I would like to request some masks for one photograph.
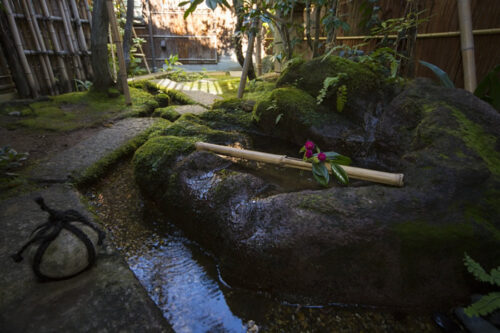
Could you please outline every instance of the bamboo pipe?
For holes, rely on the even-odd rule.
[[[119,74],[125,98],[126,105],[131,105],[132,103],[129,89],[127,81],[127,75],[125,62],[122,43],[117,24],[113,6],[113,0],[106,0],[107,9],[113,37],[116,46],[118,58],[119,66]]]
[[[290,158],[285,155],[278,155],[272,154],[249,150],[240,149],[202,142],[196,142],[195,145],[196,149],[200,151],[208,151],[223,155],[279,165],[285,167],[295,168],[305,170],[312,170],[312,164],[298,159]],[[354,167],[344,166],[342,164],[342,167],[350,178],[363,180],[401,187],[404,185],[403,180],[404,175]],[[332,173],[330,165],[326,164],[330,173]]]
[[[464,77],[464,84],[465,90],[473,93],[477,86],[475,61],[474,50],[474,39],[472,29],[472,22],[470,0],[457,0],[457,4],[459,17],[460,34],[462,58]]]
[[[62,84],[68,92],[72,90],[72,86],[70,81],[68,75],[66,67],[63,56],[59,53],[61,49],[57,35],[54,28],[52,19],[47,21],[48,25],[53,47],[57,56],[58,65],[61,77],[62,77]],[[50,13],[46,4],[46,0],[41,0],[40,2],[43,14],[46,17],[50,17]]]
[[[33,29],[32,33],[38,49],[42,52],[41,59],[45,65],[46,70],[48,75],[49,89],[52,94],[58,94],[59,92],[56,85],[56,82],[52,68],[52,63],[51,65],[50,59],[46,52],[47,51],[43,37],[41,32],[33,5],[34,4],[30,1],[23,0],[23,5],[26,6],[25,10],[27,10],[27,17],[31,16]]]
[[[38,97],[39,93],[39,90],[36,85],[34,77],[29,64],[25,55],[19,32],[13,14],[12,9],[10,5],[10,0],[5,0],[7,1],[3,1],[5,9],[7,13],[8,20],[15,43],[17,52],[20,59],[31,90],[34,98]]]

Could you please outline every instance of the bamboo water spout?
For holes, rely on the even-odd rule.
[[[291,158],[284,155],[278,155],[249,150],[240,149],[202,142],[196,142],[195,145],[196,149],[200,151],[208,151],[223,155],[224,155],[277,165],[304,170],[312,170],[312,164],[299,159]],[[390,173],[367,169],[347,166],[342,166],[342,167],[350,178],[374,182],[401,187],[404,185],[403,180],[404,175],[402,174]],[[327,168],[331,174],[331,168],[327,163]]]

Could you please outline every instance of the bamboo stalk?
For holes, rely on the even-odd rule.
[[[465,90],[473,93],[477,85],[476,76],[476,69],[474,51],[474,39],[472,29],[472,22],[470,0],[457,0],[457,4],[459,17],[460,34],[462,58],[464,77],[464,84]]]
[[[395,35],[390,35],[386,36],[382,35],[363,35],[361,36],[339,36],[335,38],[338,40],[362,40],[371,38],[372,39],[382,39],[384,38],[395,39],[399,36]],[[417,34],[417,38],[437,38],[456,37],[460,36],[460,31],[454,31],[450,32],[425,33]],[[495,35],[500,34],[500,28],[492,28],[490,29],[477,29],[472,31],[474,35]],[[274,37],[267,37],[264,39],[270,41],[274,40]],[[320,37],[320,40],[326,40],[328,37]],[[306,38],[303,39],[306,40]]]
[[[63,19],[65,19],[67,23],[69,30],[69,34],[71,42],[73,45],[76,54],[76,58],[78,62],[82,72],[82,80],[86,80],[87,76],[86,74],[90,74],[91,69],[89,63],[85,63],[85,72],[83,66],[84,62],[82,59],[82,53],[86,52],[86,49],[82,51],[75,35],[72,24],[71,25],[72,20],[70,11],[65,0],[61,0],[64,11]]]
[[[119,73],[120,79],[125,97],[125,101],[127,105],[131,105],[132,103],[129,89],[127,81],[127,75],[125,62],[122,43],[121,40],[117,24],[113,6],[113,0],[106,0],[107,9],[110,23],[111,27],[112,34],[117,51],[119,66]]]
[[[147,70],[149,75],[150,73],[151,75],[151,71],[148,63],[143,49],[141,44],[139,44],[139,49],[144,62]],[[135,27],[132,27],[132,31],[135,38],[139,38],[138,37],[134,28]]]
[[[148,16],[148,28],[149,30],[150,48],[152,60],[152,70],[154,74],[156,71],[156,63],[155,48],[153,36],[153,32],[152,15],[150,8],[150,0],[145,0],[146,4],[146,8]]]
[[[87,0],[83,0],[85,7],[85,8],[87,15],[87,19],[89,23],[91,29],[92,27],[92,17],[89,5]]]
[[[71,83],[69,79],[66,67],[63,56],[60,53],[61,49],[57,35],[54,28],[52,20],[48,20],[48,25],[53,47],[55,52],[57,56],[58,65],[61,78],[61,82],[66,91],[71,91],[72,87]],[[50,13],[45,0],[40,0],[41,7],[43,12],[44,16],[49,17]]]
[[[42,53],[41,58],[45,65],[49,80],[49,85],[48,87],[52,95],[53,94],[58,94],[59,92],[56,85],[56,81],[54,75],[51,62],[49,57],[46,51],[47,51],[43,37],[41,32],[33,5],[34,4],[30,1],[23,0],[23,2],[27,7],[28,12],[31,17],[34,30],[34,38],[36,41],[37,47]]]
[[[112,60],[113,78],[115,80],[117,80],[118,76],[116,66],[115,53],[112,36],[111,32],[111,28],[110,26],[108,30],[109,32],[109,40],[111,44],[111,54]]]
[[[285,155],[278,155],[272,154],[249,150],[239,149],[202,142],[196,142],[194,147],[198,150],[214,152],[218,154],[273,164],[279,165],[283,167],[287,167],[305,170],[312,170],[312,164],[298,159],[290,158]],[[350,178],[363,180],[385,184],[400,187],[404,185],[403,180],[404,175],[354,167],[342,166],[342,167]],[[331,166],[327,164],[330,173],[332,173]]]
[[[82,26],[82,23],[79,14],[77,5],[75,1],[76,0],[70,0],[71,7],[75,21],[78,32],[78,38],[80,46],[81,49],[86,56],[84,60],[85,67],[87,72],[89,76],[93,76],[93,72],[89,57],[87,44]]]
[[[58,6],[62,16],[63,20],[64,31],[66,38],[67,43],[69,50],[72,55],[73,65],[75,69],[75,77],[82,80],[86,79],[84,77],[83,71],[81,67],[81,62],[79,56],[75,50],[73,42],[70,35],[70,26],[66,18],[63,5],[62,0],[58,0]]]
[[[19,32],[15,21],[10,3],[10,0],[5,0],[3,2],[7,15],[9,23],[14,40],[17,52],[22,64],[23,69],[28,81],[32,94],[34,98],[38,97],[39,93],[39,89],[37,88],[34,77],[29,64],[25,55]]]

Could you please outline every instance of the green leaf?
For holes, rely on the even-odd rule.
[[[349,181],[348,177],[345,171],[341,166],[337,165],[338,164],[331,163],[332,174],[335,176],[338,181],[344,185],[348,185]]]
[[[500,292],[493,292],[484,296],[478,301],[465,308],[464,313],[470,317],[475,316],[482,316],[487,315],[500,308]]]
[[[492,283],[490,284],[495,284],[495,280],[485,271],[479,263],[475,261],[471,258],[465,252],[464,263],[467,269],[478,281]]]
[[[304,153],[305,153],[306,149],[304,145],[299,151],[299,154]]]
[[[314,163],[313,162],[312,167],[313,176],[318,183],[324,186],[327,186],[329,181],[329,174],[327,169],[324,163]]]
[[[177,5],[181,7],[186,5],[191,3],[189,2],[191,1],[185,1],[181,2]]]
[[[423,65],[431,70],[440,80],[443,85],[444,86],[450,88],[455,88],[454,84],[448,76],[447,73],[437,66],[433,64],[420,60],[419,62]]]
[[[350,165],[352,161],[351,160],[349,157],[345,156],[335,152],[325,152],[327,159],[336,164],[346,165]]]
[[[281,113],[276,117],[275,121],[275,125],[277,125],[281,119],[283,115],[283,113]]]

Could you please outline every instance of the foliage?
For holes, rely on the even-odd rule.
[[[345,85],[341,85],[337,90],[337,96],[336,103],[337,111],[341,113],[344,108],[344,107],[347,102],[347,86]]]
[[[420,60],[419,62],[423,65],[431,70],[440,80],[443,86],[450,88],[454,88],[455,87],[453,83],[449,77],[448,76],[446,72],[437,66],[433,64]]]
[[[323,186],[327,186],[330,180],[327,164],[330,168],[332,173],[341,184],[347,185],[349,181],[348,177],[344,169],[339,165],[348,165],[352,162],[350,158],[339,154],[335,152],[323,152],[311,141],[307,141],[304,146],[300,149],[299,153],[303,153],[303,160],[312,163],[312,171],[314,179]]]
[[[92,86],[92,82],[87,80],[86,81],[78,80],[80,79],[75,79],[74,78],[76,91],[86,91],[90,90],[91,86]]]
[[[418,18],[426,10],[418,12],[409,12],[406,16],[398,18],[393,18],[383,21],[378,25],[371,28],[371,35],[376,36],[385,36],[381,43],[383,45],[388,45],[389,35],[394,34],[398,36],[392,44],[395,49],[399,40],[406,32],[413,28],[415,28],[419,25],[429,20],[426,18]]]
[[[11,172],[14,169],[20,167],[25,160],[27,160],[29,153],[19,153],[12,148],[8,146],[3,146],[5,147],[0,148],[0,177],[8,176],[9,177],[16,176],[16,174]]]
[[[183,63],[179,62],[179,58],[177,54],[171,54],[168,58],[164,60],[165,64],[163,66],[163,71],[170,71],[178,68],[175,66],[183,65],[181,64]]]
[[[142,44],[146,43],[146,40],[142,38],[138,37],[133,37],[132,39],[132,43],[131,48],[129,54],[130,58],[129,73],[130,74],[134,76],[139,75],[146,74],[147,72],[146,68],[142,67],[141,65],[143,60],[141,58],[137,57],[136,56],[137,53],[142,45]]]
[[[486,76],[478,85],[474,93],[478,97],[482,99],[492,105],[496,109],[500,112],[500,65],[497,65],[493,70],[489,72]]]
[[[465,313],[470,317],[474,316],[487,315],[500,308],[500,292],[491,292],[476,302],[465,308]],[[467,269],[478,281],[490,283],[490,284],[500,287],[500,266],[491,270],[489,274],[484,270],[480,264],[471,258],[465,252],[464,263]]]
[[[339,95],[339,90],[342,86],[342,93],[341,91],[340,95],[342,95],[345,100],[342,104],[340,111],[337,107],[337,111],[341,112],[343,108],[343,106],[347,100],[347,86],[344,84],[340,84],[342,80],[346,78],[348,74],[344,73],[339,73],[339,74],[333,77],[326,77],[323,83],[323,87],[320,91],[316,99],[317,99],[317,105],[321,104],[326,96],[327,92],[331,86],[332,87],[337,88],[337,95]]]

